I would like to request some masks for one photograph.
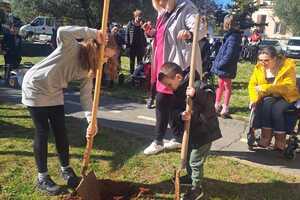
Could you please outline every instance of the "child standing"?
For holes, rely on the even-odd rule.
[[[236,16],[232,15],[227,15],[224,19],[224,27],[223,27],[226,32],[224,36],[224,41],[216,57],[211,70],[212,73],[218,76],[218,88],[216,92],[215,108],[218,113],[224,118],[231,118],[229,111],[229,107],[232,90],[232,80],[236,77],[237,69],[237,64],[239,60],[241,51],[241,44],[242,40],[241,37],[241,33],[239,29],[239,25]],[[221,106],[221,101],[223,96],[224,93],[224,102]]]
[[[91,122],[92,95],[93,79],[97,69],[100,55],[100,45],[106,45],[104,55],[105,60],[114,56],[116,51],[116,45],[112,40],[106,41],[105,34],[98,30],[85,27],[71,26],[66,26],[58,28],[57,37],[57,48],[46,58],[32,67],[25,75],[22,86],[22,103],[27,106],[36,129],[34,140],[34,155],[38,171],[37,178],[37,187],[38,189],[51,195],[57,195],[62,192],[62,188],[53,181],[48,173],[47,163],[48,145],[48,136],[51,128],[53,131],[58,155],[61,167],[60,170],[62,178],[67,181],[69,186],[75,188],[80,180],[76,175],[69,162],[69,143],[65,126],[64,105],[64,98],[63,89],[67,87],[69,82],[73,80],[81,80],[80,96],[80,100],[86,116],[89,126],[87,130],[87,137],[97,133],[97,127],[92,127]],[[84,40],[80,42],[77,40]]]
[[[222,137],[217,117],[214,106],[214,96],[212,91],[199,81],[195,82],[196,88],[188,88],[189,76],[189,70],[183,71],[177,64],[168,62],[163,65],[160,71],[158,78],[163,84],[173,91],[177,104],[176,108],[170,112],[178,129],[183,132],[184,126],[184,121],[191,120],[189,141],[188,145],[187,172],[187,177],[182,177],[181,183],[188,183],[193,185],[183,196],[183,200],[197,200],[204,196],[202,187],[203,175],[203,166],[211,148],[212,142]],[[185,100],[187,95],[193,98],[193,110],[192,114],[185,111],[186,104]]]

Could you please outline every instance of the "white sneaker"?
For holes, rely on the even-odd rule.
[[[157,154],[157,153],[162,151],[164,150],[164,146],[156,143],[157,142],[153,142],[144,150],[144,154],[146,155],[150,155]]]
[[[164,143],[164,148],[169,150],[178,149],[176,148],[181,148],[181,143],[176,141],[176,139],[173,139],[169,140],[170,141]]]

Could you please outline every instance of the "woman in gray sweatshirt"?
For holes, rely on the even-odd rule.
[[[58,28],[57,35],[57,46],[56,50],[43,60],[32,67],[25,75],[22,86],[22,103],[27,106],[31,115],[34,124],[36,128],[36,132],[34,140],[34,155],[38,170],[37,187],[41,190],[53,195],[59,194],[62,190],[48,175],[47,164],[47,149],[49,126],[53,131],[56,143],[56,147],[61,166],[61,172],[62,176],[71,186],[76,187],[80,180],[69,165],[69,144],[65,126],[64,111],[64,100],[63,89],[67,87],[69,82],[75,80],[81,80],[80,93],[80,100],[88,122],[90,122],[91,115],[93,79],[99,62],[101,44],[106,44],[105,53],[104,57],[107,59],[115,55],[117,45],[112,39],[107,41],[104,34],[98,30],[85,27],[71,26],[66,26]]]

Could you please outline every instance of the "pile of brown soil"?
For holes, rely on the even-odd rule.
[[[141,187],[140,187],[136,184],[135,184],[128,182],[119,182],[106,179],[104,180],[98,180],[98,186],[101,200],[126,200],[137,199],[142,196],[150,193],[149,189]],[[83,200],[80,197],[73,194],[67,197],[62,198],[61,200]]]

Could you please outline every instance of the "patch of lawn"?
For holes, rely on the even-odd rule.
[[[249,116],[250,110],[249,112],[248,106],[249,102],[248,89],[248,85],[253,69],[254,65],[249,62],[241,62],[243,63],[238,63],[237,75],[235,79],[233,80],[231,101],[230,102],[230,112],[236,115],[245,116]]]
[[[151,189],[154,194],[150,199],[172,199],[173,195],[173,186],[170,180],[172,178],[174,167],[179,165],[179,152],[167,152],[152,156],[144,156],[141,152],[145,146],[150,143],[143,138],[120,132],[113,131],[109,129],[101,129],[100,133],[96,136],[94,148],[92,152],[90,168],[96,172],[97,177],[102,179],[107,178],[120,181],[127,181],[140,184]],[[0,199],[7,200],[13,199],[16,200],[36,200],[57,199],[57,197],[48,197],[36,191],[34,187],[36,176],[36,170],[33,157],[32,146],[34,131],[33,125],[26,109],[22,107],[9,105],[0,105]],[[230,160],[217,156],[209,156],[205,166],[205,178],[203,183],[205,190],[205,199],[218,200],[250,200],[267,199],[265,200],[288,199],[295,200],[299,199],[300,183],[300,179],[296,177],[286,176],[266,170],[245,165],[236,161]],[[80,120],[72,117],[67,117],[67,126],[71,145],[70,150],[71,158],[71,163],[77,172],[80,172],[81,160],[85,145],[84,136],[86,125],[84,120]],[[50,135],[48,148],[49,152],[48,165],[50,173],[59,184],[65,184],[59,176],[59,166],[52,135]]]

